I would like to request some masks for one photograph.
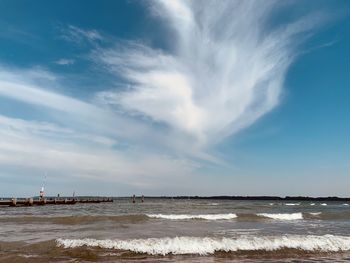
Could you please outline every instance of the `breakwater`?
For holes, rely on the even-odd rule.
[[[73,205],[79,203],[98,203],[113,202],[113,198],[100,198],[96,197],[98,198],[43,198],[39,199],[29,198],[18,198],[4,199],[0,200],[0,206],[24,206],[45,205]]]

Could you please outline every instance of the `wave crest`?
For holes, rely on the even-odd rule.
[[[256,215],[263,217],[280,220],[299,220],[303,219],[303,217],[302,213],[279,213],[275,214],[269,213],[259,213]]]
[[[195,219],[214,220],[228,220],[237,218],[237,215],[232,213],[228,213],[230,214],[201,214],[197,215],[181,214],[168,214],[170,215],[162,214],[148,214],[147,216],[151,218],[163,219],[176,220],[184,220]]]
[[[295,249],[313,252],[337,252],[350,250],[350,237],[329,235],[318,236],[310,235],[305,236],[297,235],[285,235],[287,236],[264,237],[250,236],[235,238],[186,237],[137,239],[127,240],[117,240],[77,239],[57,239],[56,241],[58,246],[66,248],[73,248],[85,246],[92,247],[97,247],[107,249],[126,250],[138,253],[143,253],[153,255],[163,255],[172,254],[176,255],[187,254],[195,254],[204,255],[213,254],[220,251],[225,252],[250,251],[262,250],[263,251],[274,251],[284,249]]]

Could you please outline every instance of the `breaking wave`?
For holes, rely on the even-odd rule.
[[[169,220],[206,220],[210,221],[231,220],[248,221],[271,220],[287,221],[298,220],[350,220],[350,211],[340,211],[336,212],[332,211],[326,211],[322,212],[318,211],[308,212],[280,213],[272,213],[268,212],[260,213],[229,213],[207,214],[136,214],[104,215],[98,216],[92,215],[60,216],[10,216],[0,217],[0,223],[10,222],[24,224],[40,224],[44,223],[62,225],[81,225],[98,224],[99,222],[130,223],[130,224],[139,223],[154,219]]]
[[[269,219],[286,220],[298,220],[303,219],[303,214],[301,213],[280,213],[276,214],[268,213],[258,213],[257,215],[262,217],[271,218]]]
[[[108,239],[104,240],[90,239],[56,239],[57,245],[64,248],[93,247],[108,249],[122,250],[153,255],[160,255],[175,254],[173,255],[189,254],[208,255],[217,252],[261,251],[276,251],[284,249],[295,249],[310,252],[338,252],[350,250],[350,237],[346,236],[322,235],[324,236],[306,235],[285,235],[283,236],[250,236],[235,238],[188,237],[133,239],[129,240],[112,240]]]
[[[168,214],[170,215],[162,214],[148,214],[147,216],[151,218],[165,219],[174,220],[182,220],[195,219],[214,220],[226,220],[233,219],[237,218],[237,215],[232,213],[228,213],[230,214],[201,214],[197,215],[181,214]]]
[[[321,215],[322,212],[310,212],[309,214],[313,216],[316,216]]]

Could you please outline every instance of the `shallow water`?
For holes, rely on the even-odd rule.
[[[0,262],[9,262],[128,262],[138,261],[145,262],[257,262],[323,262],[335,261],[344,262],[350,261],[350,208],[347,204],[335,202],[282,202],[260,201],[179,200],[163,199],[146,199],[145,203],[132,204],[129,199],[120,198],[111,203],[24,207],[0,207]]]

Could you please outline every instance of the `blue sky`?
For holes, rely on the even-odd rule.
[[[72,194],[127,195],[133,194],[158,195],[188,194],[193,195],[272,195],[349,196],[350,172],[350,103],[349,75],[350,63],[350,4],[347,0],[325,1],[192,1],[27,1],[0,1],[0,192],[2,196],[33,196],[39,191],[46,173],[45,185],[47,194]]]

